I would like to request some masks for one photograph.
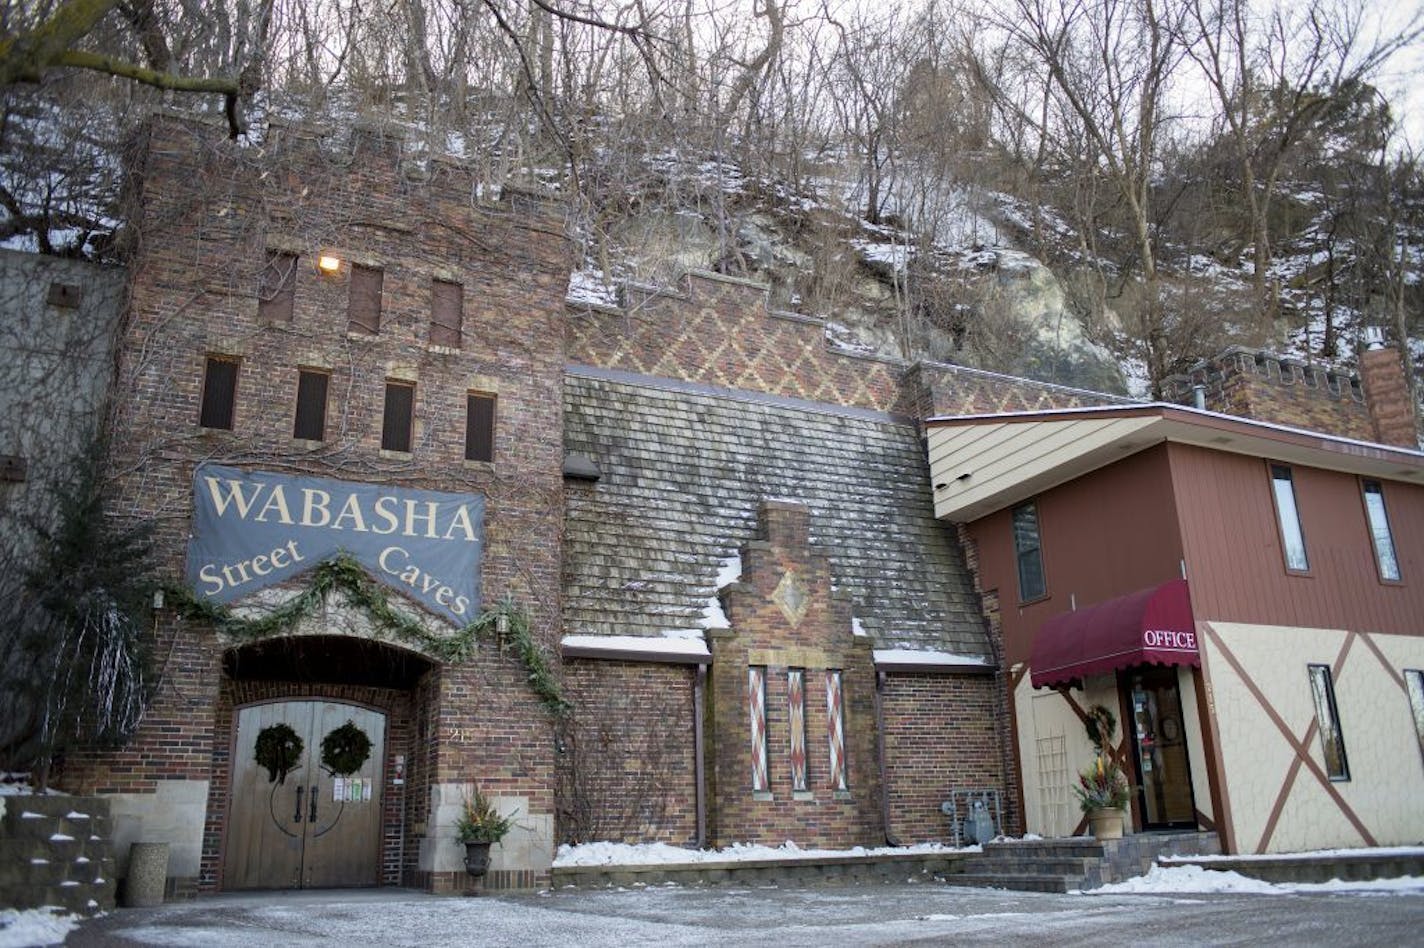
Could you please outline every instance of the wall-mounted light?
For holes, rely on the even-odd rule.
[[[339,275],[342,267],[342,262],[340,258],[336,256],[328,254],[322,254],[317,257],[317,269],[322,275],[329,276],[335,276]]]

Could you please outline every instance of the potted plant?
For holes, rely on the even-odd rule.
[[[461,814],[457,824],[457,837],[466,847],[465,865],[468,873],[475,878],[483,876],[488,868],[491,845],[500,842],[513,826],[515,813],[504,816],[499,813],[491,802],[476,785],[464,800]]]
[[[1078,785],[1073,788],[1082,809],[1088,816],[1094,837],[1098,839],[1119,839],[1123,836],[1124,816],[1123,808],[1129,800],[1129,785],[1119,766],[1109,753],[1117,724],[1115,717],[1109,709],[1100,704],[1090,709],[1084,723],[1087,736],[1096,751],[1094,762],[1079,773]]]

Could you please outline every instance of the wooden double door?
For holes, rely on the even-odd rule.
[[[288,701],[244,707],[239,712],[233,759],[233,780],[225,862],[224,888],[316,888],[377,885],[379,881],[382,797],[382,773],[386,720],[384,714],[354,705],[322,701]],[[323,742],[336,749],[338,742],[326,739],[335,732],[342,739],[348,768],[356,755],[351,754],[352,736],[358,732],[369,741],[368,756],[350,773],[337,773],[323,762]],[[257,751],[260,740],[266,753]]]

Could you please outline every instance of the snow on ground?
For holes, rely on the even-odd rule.
[[[23,948],[61,944],[67,935],[80,921],[75,915],[55,915],[51,909],[34,909],[22,911],[11,909],[0,909],[0,948]]]
[[[1160,866],[1154,867],[1144,876],[1086,891],[1090,895],[1151,894],[1243,894],[1276,895],[1313,894],[1340,892],[1397,892],[1415,894],[1424,893],[1424,877],[1407,877],[1392,879],[1351,881],[1335,880],[1324,883],[1273,883],[1247,877],[1233,871],[1209,870],[1196,865]]]
[[[1314,860],[1328,858],[1346,858],[1364,856],[1424,856],[1424,847],[1416,846],[1332,849],[1300,852],[1233,855],[1195,855],[1175,857],[1168,857],[1198,862],[1219,861]]]
[[[957,852],[981,852],[979,845],[957,849],[937,844],[919,844],[912,846],[868,848],[859,847],[843,850],[803,849],[790,840],[778,847],[737,843],[719,850],[694,850],[661,843],[633,844],[603,842],[560,846],[554,861],[555,867],[618,865],[650,865],[796,859],[823,859],[829,857],[873,856]]]

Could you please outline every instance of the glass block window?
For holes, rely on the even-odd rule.
[[[831,790],[844,791],[848,789],[848,771],[846,759],[845,731],[842,674],[841,670],[826,670],[826,690],[829,748],[828,780]]]
[[[759,792],[769,790],[768,746],[766,720],[766,668],[762,666],[749,666],[748,691],[748,706],[751,734],[751,767],[752,791]]]
[[[805,669],[789,669],[787,674],[788,690],[788,716],[790,736],[790,772],[793,791],[800,792],[809,790],[806,731],[805,694]]]

